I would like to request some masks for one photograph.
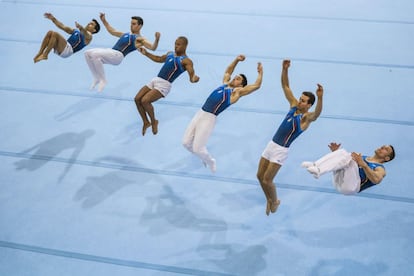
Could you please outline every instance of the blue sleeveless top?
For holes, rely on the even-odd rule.
[[[79,30],[75,29],[67,40],[68,43],[72,46],[73,52],[73,53],[77,52],[86,46],[85,42],[85,38],[84,36]]]
[[[159,73],[158,76],[159,77],[171,83],[181,74],[186,70],[182,65],[181,63],[183,59],[187,58],[187,56],[177,56],[172,52],[168,52],[166,60]]]
[[[367,177],[363,169],[361,168],[359,168],[359,173],[361,180],[361,185],[360,192],[375,185],[377,184],[372,183]],[[378,167],[381,167],[385,169],[383,165],[378,163],[373,163],[366,160],[366,158],[369,156],[362,156],[363,160],[367,163],[369,167],[373,170]]]
[[[135,41],[137,37],[141,37],[131,33],[124,33],[119,39],[112,49],[119,51],[123,54],[124,57],[131,52],[137,49],[135,45]]]
[[[231,104],[230,101],[230,97],[233,90],[233,88],[229,88],[225,83],[214,90],[209,96],[202,107],[203,111],[211,113],[217,116],[220,113],[226,109]]]
[[[294,108],[291,108],[279,127],[272,140],[279,145],[285,147],[289,147],[292,142],[303,132],[301,128],[300,127],[300,122],[303,115],[304,114],[299,114],[295,116],[294,114],[297,109],[297,107],[292,107]]]

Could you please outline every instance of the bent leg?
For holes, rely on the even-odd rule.
[[[142,105],[141,101],[144,96],[151,90],[148,86],[143,86],[138,92],[135,97],[134,100],[138,111],[143,123],[142,134],[144,136],[147,129],[148,128],[152,125],[151,124],[149,121],[144,108]]]
[[[183,136],[182,140],[182,144],[186,149],[192,153],[193,153],[193,144],[197,125],[199,117],[199,112],[197,112],[192,119],[186,129]]]
[[[216,162],[214,158],[209,153],[206,146],[209,138],[214,128],[216,120],[216,115],[200,110],[196,116],[198,117],[197,121],[198,121],[197,125],[195,129],[193,141],[192,146],[192,152],[200,158],[203,162],[203,163],[207,165],[213,173],[216,171]]]
[[[52,35],[53,31],[48,31],[42,41],[41,46],[38,52],[34,58],[34,63],[35,63],[43,59],[43,58],[40,57],[43,56],[44,51],[46,48]]]
[[[155,119],[155,115],[154,108],[152,104],[154,102],[163,97],[161,93],[157,90],[156,89],[152,89],[146,93],[141,99],[141,104],[145,112],[149,116],[152,129],[152,131],[154,135],[158,133],[158,120]]]
[[[63,36],[56,32],[53,32],[52,36],[47,47],[45,52],[46,56],[49,54],[52,49],[59,55],[62,53],[65,48],[67,44],[67,42],[65,38]]]
[[[98,49],[89,49],[84,52],[85,59],[88,66],[92,74],[94,79],[92,84],[90,88],[91,90],[95,88],[95,87],[99,82],[100,81],[99,77],[100,77],[98,73],[97,73],[99,69],[95,66],[95,62],[94,59],[96,59],[98,55],[97,53],[96,53]],[[103,70],[103,65],[101,69]]]
[[[98,91],[102,91],[104,88],[107,82],[106,78],[103,64],[119,65],[123,60],[123,56],[121,52],[111,49],[96,48],[94,49],[90,49],[85,52],[85,58],[89,68],[94,78],[94,81],[91,87],[92,90],[98,83]]]
[[[258,179],[262,189],[266,198],[266,200],[268,200],[270,199],[270,195],[264,185],[263,178],[264,180],[264,175],[267,168],[270,163],[270,161],[262,157],[261,156],[259,163],[257,173],[257,179]]]
[[[333,172],[333,183],[335,188],[341,193],[345,195],[352,195],[358,193],[360,189],[360,185],[361,181],[359,174],[359,170],[358,166],[356,162],[352,160],[345,168]]]
[[[46,35],[42,43],[41,48],[39,51],[39,53],[35,56],[34,61],[35,63],[40,61],[43,60],[47,60],[49,54],[52,49],[59,55],[60,55],[65,48],[67,44],[66,40],[63,36],[58,33],[53,31],[49,31]]]
[[[334,171],[339,170],[347,166],[352,159],[351,154],[346,151],[345,149],[340,149],[329,153],[325,155],[316,161],[312,163],[313,162],[302,162],[302,166],[307,168],[307,170],[317,178],[325,173]]]
[[[267,203],[266,210],[266,214],[269,215],[270,211],[273,213],[275,212],[280,204],[280,200],[278,200],[277,196],[277,192],[275,184],[273,182],[274,178],[278,172],[282,165],[275,163],[271,162],[265,158],[261,157],[258,168],[257,177],[259,181],[263,191],[266,197]]]

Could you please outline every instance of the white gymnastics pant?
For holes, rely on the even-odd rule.
[[[324,156],[318,160],[314,162],[315,166],[319,169],[319,176],[328,172],[333,172],[333,182],[334,186],[340,193],[348,195],[359,193],[361,181],[359,173],[359,169],[357,164],[352,158],[350,153],[343,149],[339,149]]]
[[[122,61],[124,57],[121,52],[110,48],[92,48],[94,49],[89,49],[85,51],[84,55],[87,63],[94,78],[95,83],[101,82],[106,82],[105,72],[104,69],[103,64],[119,65]]]
[[[198,156],[206,165],[211,166],[214,162],[213,157],[209,153],[206,148],[207,142],[215,126],[217,116],[211,113],[199,110],[195,115],[185,131],[182,142],[183,146],[191,152]]]

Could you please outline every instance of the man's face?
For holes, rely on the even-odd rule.
[[[96,23],[93,21],[92,21],[88,23],[85,29],[90,32],[93,33],[96,31]]]
[[[386,161],[388,161],[391,154],[393,150],[392,150],[391,146],[387,145],[383,145],[375,150],[375,154],[379,157],[386,159]],[[388,160],[387,158],[388,156]]]
[[[302,94],[300,98],[299,99],[297,106],[300,111],[306,112],[311,106],[308,102],[309,98],[309,97]]]
[[[236,75],[231,82],[230,81],[231,86],[236,87],[242,87],[243,79],[243,77],[239,75]]]
[[[184,52],[186,48],[185,42],[181,39],[177,39],[175,42],[175,52],[180,54]]]
[[[138,20],[134,19],[132,19],[131,22],[131,26],[130,26],[132,34],[133,33],[137,33],[140,29],[142,25],[139,25]]]

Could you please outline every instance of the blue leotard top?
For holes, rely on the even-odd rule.
[[[375,185],[375,184],[370,181],[367,177],[364,170],[361,168],[359,168],[359,173],[361,180],[361,185],[360,192]],[[381,164],[377,163],[373,163],[366,160],[367,156],[362,156],[363,159],[373,171],[375,168],[380,167],[384,168],[385,167]]]
[[[285,147],[289,147],[292,142],[303,132],[300,126],[301,119],[303,115],[304,114],[299,114],[295,116],[294,114],[297,109],[297,107],[292,107],[294,108],[291,108],[279,127],[274,136],[272,140],[279,145]]]
[[[77,29],[75,29],[67,40],[68,43],[72,46],[73,52],[74,53],[80,50],[86,46],[85,42],[85,38],[83,34]]]
[[[187,58],[187,56],[177,56],[172,52],[168,52],[166,60],[159,73],[158,76],[159,77],[166,80],[171,83],[181,74],[186,70],[182,65],[182,63],[181,63],[183,59]]]
[[[131,52],[137,49],[135,45],[135,41],[137,37],[141,37],[138,35],[138,36],[134,34],[130,33],[124,33],[119,39],[112,49],[119,51],[123,54],[124,57]]]
[[[233,88],[228,87],[225,83],[214,90],[209,96],[202,107],[202,110],[213,114],[217,116],[220,113],[226,109],[231,104],[230,101],[230,97],[233,90]]]

